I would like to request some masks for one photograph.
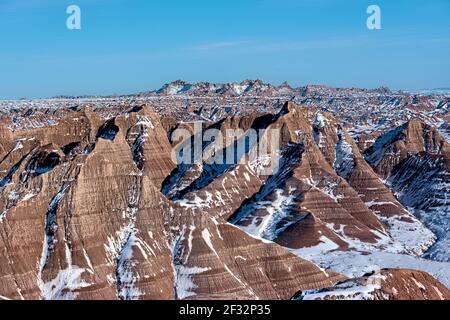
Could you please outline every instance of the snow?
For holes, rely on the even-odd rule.
[[[437,287],[433,286],[434,289],[439,296],[440,298],[440,300],[446,300],[444,296],[441,291]]]
[[[260,155],[251,159],[248,165],[250,170],[255,176],[259,177],[263,175],[273,175],[277,173],[278,166],[280,160],[278,155],[274,154],[269,154],[265,155]]]
[[[249,85],[231,84],[233,90],[237,95],[241,95],[246,92],[249,88]]]
[[[315,119],[313,123],[313,137],[316,143],[319,148],[323,147],[324,143],[325,143],[323,131],[327,126],[328,124],[328,120],[324,117],[322,113],[318,112],[320,113],[317,113]],[[302,133],[300,131],[296,131],[297,136]]]
[[[173,95],[177,94],[182,91],[183,86],[170,86],[167,91],[169,95]]]
[[[239,260],[247,261],[247,259],[246,258],[239,255],[240,256],[235,256],[235,258],[236,260],[241,259]]]
[[[116,267],[116,285],[117,295],[122,298],[128,300],[134,300],[138,299],[141,293],[135,286],[137,278],[134,274],[133,270],[136,264],[134,257],[134,249],[141,240],[137,236],[137,230],[135,226],[135,222],[137,210],[136,208],[128,208],[125,212],[125,216],[129,219],[128,224],[122,227],[117,233],[116,238],[112,237],[108,237],[108,244],[105,244],[105,249],[111,258],[110,263]]]
[[[440,262],[428,260],[404,254],[393,253],[378,251],[367,252],[351,251],[331,251],[325,252],[320,245],[305,252],[298,250],[290,250],[295,254],[316,264],[325,269],[330,269],[351,278],[361,277],[368,272],[368,266],[375,266],[381,269],[409,269],[423,271],[432,275],[450,289],[450,263],[446,262]]]
[[[137,122],[136,122],[135,126],[144,126],[146,128],[153,129],[155,128],[152,122],[147,116],[143,116],[139,115],[137,118]]]
[[[38,285],[40,289],[42,297],[46,300],[75,300],[78,294],[74,291],[91,286],[91,284],[81,280],[81,275],[88,270],[79,267],[72,264],[72,253],[66,240],[65,245],[65,253],[67,268],[59,271],[58,275],[54,279],[47,282],[43,281],[43,276],[44,268],[47,262],[48,256],[53,247],[47,241],[51,239],[44,239],[43,250],[39,266],[38,279]],[[58,195],[55,199],[59,198]],[[62,193],[60,196],[62,199]],[[56,201],[60,202],[60,199]]]
[[[396,206],[393,202],[389,202],[381,201],[377,199],[378,200],[372,200],[364,204],[370,209],[375,206],[391,205]]]
[[[77,295],[74,291],[91,286],[91,284],[81,280],[81,276],[87,270],[74,266],[68,266],[70,267],[64,270],[60,270],[56,278],[48,282],[43,282],[40,278],[38,282],[40,288],[42,297],[47,300],[71,300],[76,299]]]
[[[192,250],[193,233],[197,229],[193,225],[189,227],[189,234],[187,238],[187,243],[188,247],[187,252],[181,246],[182,241],[185,240],[185,232],[187,227],[183,225],[183,229],[172,246],[172,254],[174,263],[175,285],[176,294],[178,299],[184,299],[196,296],[195,289],[199,287],[193,282],[193,276],[209,271],[211,268],[207,267],[191,266],[187,266],[190,254]],[[204,229],[202,232],[202,236],[205,242],[212,251],[218,256],[211,242],[211,236],[208,230]],[[181,251],[184,256],[184,261],[180,261],[181,257],[177,257]]]
[[[193,237],[194,239],[193,234],[196,229],[196,227],[194,226],[190,226],[189,230],[190,230],[188,238],[188,251],[185,258],[185,261],[187,261],[192,251],[192,247]]]
[[[297,189],[294,187],[285,188],[283,184],[293,169],[292,165],[298,161],[299,157],[299,149],[297,145],[293,145],[283,152],[286,155],[281,162],[279,167],[275,174],[269,177],[265,182],[259,192],[254,195],[251,199],[236,212],[230,222],[234,223],[249,234],[258,238],[262,238],[272,241],[276,239],[278,235],[292,225],[303,219],[306,215],[296,212],[295,207],[297,204]]]
[[[423,290],[427,289],[425,287],[425,286],[414,278],[412,278],[412,279],[418,288],[419,288]]]
[[[346,141],[344,133],[343,134],[342,129],[338,134],[339,140],[336,146],[336,159],[333,167],[338,175],[345,179],[349,176],[355,166],[355,162],[353,152],[352,146]]]
[[[379,217],[393,230],[388,230],[387,234],[373,229],[372,232],[378,239],[375,243],[364,242],[348,236],[344,231],[345,225],[326,224],[326,226],[336,234],[340,239],[348,244],[349,248],[362,252],[382,251],[391,253],[408,254],[418,256],[422,255],[434,243],[435,237],[433,233],[422,225],[419,221],[413,219],[412,223],[404,221],[401,221],[401,217],[395,217],[387,218]]]
[[[406,253],[419,256],[423,255],[436,241],[436,236],[418,220],[411,215],[407,217],[413,222],[402,221],[400,217],[396,216],[387,218],[379,215],[379,219],[383,221],[387,225],[392,242],[391,246],[385,249],[390,252]]]
[[[188,199],[184,199],[175,201],[175,204],[176,203],[185,208],[198,209],[211,207],[211,204],[213,200],[212,198],[212,194],[207,192],[206,193],[206,198],[204,199],[200,198],[199,196],[195,195],[194,199],[190,200]]]
[[[298,249],[287,249],[289,250],[294,254],[303,258],[307,260],[311,260],[313,258],[317,255],[324,254],[328,254],[328,252],[338,249],[339,247],[338,245],[326,237],[321,235],[320,239],[321,243],[315,246],[311,247],[304,248]]]
[[[27,193],[22,199],[21,201],[25,202],[31,199],[36,196],[34,193]]]
[[[56,240],[54,237],[57,229],[56,219],[56,215],[58,207],[60,203],[64,196],[65,192],[69,186],[66,184],[61,187],[59,191],[52,200],[48,207],[45,222],[45,227],[43,244],[41,258],[40,257],[38,276],[40,282],[43,283],[42,276],[50,254],[52,253]]]
[[[371,150],[365,154],[365,159],[372,167],[376,167],[381,161],[385,157],[387,147],[394,142],[399,139],[400,136],[407,127],[407,123],[399,127],[389,131],[385,134],[379,137],[376,141]]]
[[[20,141],[18,141],[15,146],[11,152],[14,152],[18,150],[23,149],[24,146],[23,145]]]
[[[274,242],[251,234],[246,234],[249,236],[254,239],[258,240],[266,244],[274,244]],[[241,231],[243,230],[240,227],[233,224],[227,222],[226,225],[227,225],[234,228],[239,229]]]
[[[447,121],[442,120],[435,126],[437,126],[439,131],[443,137],[447,140],[448,143],[450,143],[450,126]],[[433,123],[429,124],[432,125],[433,125]]]
[[[309,181],[305,182],[309,184],[314,188],[318,190],[323,193],[334,201],[334,202],[339,203],[339,200],[344,198],[344,196],[342,195],[336,195],[336,188],[338,187],[338,183],[336,182],[331,182],[321,188],[319,187],[317,182]]]
[[[18,199],[19,197],[19,196],[15,191],[11,191],[13,192],[9,193],[8,198],[9,200],[13,201]]]
[[[418,256],[422,255],[431,247],[432,247],[436,240],[435,234],[430,230],[411,213],[406,216],[392,216],[388,217],[380,215],[378,217],[387,227],[390,239],[382,236],[379,242],[385,251],[397,253],[405,253]],[[387,205],[396,206],[396,203],[377,200],[372,200],[364,204],[376,214],[380,213],[372,208],[372,207]],[[407,220],[403,219],[407,217]]]
[[[192,267],[188,267],[177,265],[176,268],[176,272],[177,276],[176,281],[176,291],[178,299],[185,299],[196,295],[194,289],[199,287],[193,283],[192,276],[195,275],[201,274],[210,270],[210,268]]]
[[[265,209],[267,213],[265,216],[252,215],[241,221],[241,225],[241,229],[255,236],[264,238],[271,241],[275,240],[281,232],[282,232],[298,220],[294,220],[286,223],[282,226],[279,225],[282,221],[290,216],[290,207],[294,205],[295,201],[295,197],[291,195],[287,196],[283,195],[283,190],[278,188],[275,192],[276,197],[274,201],[260,201],[255,203],[251,208],[258,209]],[[252,220],[251,224],[244,226],[242,223],[251,218]]]
[[[310,256],[318,261],[329,254],[335,261],[328,261],[330,265],[341,263],[343,269],[359,263],[359,268],[372,261],[381,261],[385,265],[414,266],[418,268],[431,270],[445,280],[448,264],[429,261],[402,254],[420,255],[434,242],[434,235],[415,219],[412,223],[404,222],[398,217],[382,218],[389,227],[389,235],[379,233],[380,239],[375,245],[366,245],[345,237],[341,231],[346,226],[328,226],[349,243],[353,251],[341,253],[336,251],[337,245],[325,236],[321,238],[321,243],[316,247],[302,249],[296,253]],[[403,100],[406,96],[400,93],[391,93],[350,89],[337,90],[325,87],[308,87],[308,93],[295,99],[308,105],[316,104],[322,110],[334,111],[339,117],[352,126],[356,135],[391,128],[396,122],[404,123],[405,119],[414,115],[411,111],[404,107]],[[443,181],[435,186],[415,184],[410,187],[417,192],[396,188],[399,198],[410,207],[412,212],[438,235],[437,245],[426,255],[434,259],[442,260],[449,257],[448,251],[450,247],[448,197],[449,184]],[[132,273],[126,274],[128,267],[131,271],[133,263],[133,254],[141,253],[145,257],[155,254],[139,238],[133,225],[123,227],[116,236],[111,238],[117,254],[122,255],[120,264],[121,276],[124,280],[133,281]],[[260,223],[254,218],[253,230],[248,230],[254,238],[270,243],[260,237],[273,239],[276,234],[277,219],[283,219],[294,200],[293,195],[284,195],[276,191],[274,201],[259,201],[259,205],[269,212]],[[10,102],[0,102],[2,111],[13,108],[40,108],[81,105],[92,100],[94,106],[111,106],[115,98],[96,98],[94,99],[60,99]],[[352,160],[350,146],[342,137],[336,147],[336,156],[335,169],[342,176],[346,176]],[[168,106],[174,105],[187,98],[181,95],[188,87],[184,85],[174,85],[168,88],[168,93],[178,97],[150,97],[146,101],[154,101],[160,109],[166,111]],[[54,242],[52,231],[54,226],[51,213],[47,219],[50,232],[45,234],[40,266],[41,276]],[[55,287],[73,286],[82,285],[82,281],[76,277],[79,270],[73,265],[71,271],[63,270],[59,280],[55,282]],[[367,156],[373,163],[377,163],[389,142],[396,138],[396,130],[376,141],[374,151]],[[206,199],[182,200],[181,204],[193,208],[202,208],[207,209],[214,197],[221,203],[222,193],[206,194]],[[57,124],[55,119],[37,120],[25,119],[11,125],[15,128],[38,127]],[[234,102],[227,99],[223,99],[232,111],[238,114],[246,110],[254,111],[250,108],[239,108],[244,102]],[[338,202],[340,196],[335,194],[335,186],[328,185],[320,190]],[[316,116],[315,126],[319,129],[326,128],[327,120],[320,111]],[[193,226],[186,233],[187,253],[192,251]],[[203,231],[202,236],[207,244],[216,254],[209,231]],[[193,267],[181,272],[191,278],[195,272],[201,272],[205,268]],[[233,90],[241,96],[248,89],[245,85],[235,85]],[[154,127],[150,120],[140,119],[137,124],[150,128]],[[265,159],[260,159],[259,163],[254,164],[255,172],[260,174]],[[201,99],[211,98],[211,104],[220,106],[220,99],[202,96]],[[193,282],[184,289],[189,293],[195,290]],[[380,202],[374,201],[365,204],[370,207],[384,204]],[[21,201],[27,201],[35,196],[30,192]],[[319,145],[324,141],[320,133],[316,137]],[[430,205],[434,203],[440,206],[421,208],[422,204]],[[84,250],[87,265],[92,269],[89,258]],[[13,151],[23,148],[22,144],[17,143]],[[211,85],[214,93],[222,86]],[[0,188],[4,187],[8,181],[0,180]],[[249,182],[247,174],[243,174],[242,180]],[[49,296],[58,296],[58,292],[48,292]],[[0,222],[7,212],[0,212]],[[429,181],[426,175],[419,180]],[[189,105],[189,101],[182,104]],[[16,198],[12,192],[11,197]],[[66,259],[71,259],[69,254]],[[429,116],[433,116],[434,110]]]
[[[225,265],[223,265],[226,271],[243,287],[246,288],[247,286],[247,284],[243,282],[240,278],[235,275],[228,266],[224,264]],[[251,294],[255,294],[254,293],[252,289],[249,289],[249,291]]]
[[[450,199],[448,190],[450,190],[450,173],[445,169],[445,165],[432,157],[423,157],[416,155],[410,157],[395,173],[387,179],[387,184],[396,194],[401,203],[405,206],[428,228],[437,236],[437,243],[426,253],[426,257],[434,260],[450,262]]]
[[[361,285],[351,281],[339,284],[334,287],[332,291],[322,290],[305,291],[299,299],[300,300],[323,300],[327,298],[330,299],[330,298],[350,300],[373,300],[374,298],[373,293],[377,290],[381,289],[380,280],[380,276],[373,276],[368,279],[368,284],[364,285]]]
[[[219,254],[218,254],[213,245],[211,241],[211,236],[210,232],[206,229],[205,228],[202,232],[202,237],[204,241],[211,250],[219,260],[220,262],[221,260]],[[246,288],[247,284],[234,274],[230,268],[225,264],[223,264],[223,266],[228,273],[243,287]],[[249,288],[249,293],[255,295],[253,291]]]
[[[319,129],[323,129],[328,125],[328,121],[321,112],[317,113],[314,123],[314,127],[318,128]]]
[[[198,286],[194,284],[192,277],[194,275],[200,274],[211,269],[205,268],[195,266],[191,267],[186,266],[192,249],[192,239],[195,228],[194,226],[189,227],[190,231],[188,238],[188,251],[183,262],[180,257],[184,254],[184,248],[182,247],[182,243],[185,238],[186,226],[185,224],[177,237],[176,237],[171,246],[173,269],[175,281],[175,291],[177,299],[185,299],[196,295],[195,290]],[[179,231],[179,227],[178,229],[173,231]]]
[[[187,91],[191,88],[191,85],[182,83],[184,84],[170,84],[164,87],[164,91],[165,89],[167,93],[169,95],[178,95],[183,93]]]
[[[214,253],[218,258],[219,256],[213,245],[211,241],[211,234],[210,234],[208,229],[203,229],[201,234],[203,239],[207,245]]]
[[[83,254],[87,264],[88,264],[89,268],[88,272],[89,271],[92,274],[94,274],[94,269],[90,259],[84,247],[83,248]]]
[[[130,184],[128,188],[128,195],[127,199],[129,207],[123,211],[124,225],[116,233],[116,237],[108,236],[108,243],[104,245],[106,253],[109,255],[109,263],[115,267],[115,278],[116,292],[118,297],[125,300],[137,300],[142,294],[139,289],[135,286],[138,276],[135,272],[136,261],[135,256],[135,248],[139,249],[144,258],[149,254],[154,254],[149,245],[141,239],[140,240],[136,226],[137,216],[139,209],[136,207],[139,201],[139,192],[134,184]]]

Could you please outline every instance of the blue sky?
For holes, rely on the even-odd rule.
[[[310,83],[346,87],[365,87],[372,88],[386,85],[394,89],[414,89],[450,87],[450,0],[209,0],[173,1],[125,0],[0,0],[0,98],[45,97],[61,95],[129,93],[159,88],[163,83],[175,80],[224,82],[258,78],[276,84],[286,81],[296,86]],[[366,10],[369,4],[378,4],[382,11],[382,30],[369,31],[366,27]],[[66,29],[66,7],[71,4],[80,5],[82,13],[82,29],[74,31]]]

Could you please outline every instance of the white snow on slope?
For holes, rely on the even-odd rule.
[[[378,274],[376,274],[368,278],[366,285],[362,285],[351,281],[342,283],[335,286],[332,291],[316,290],[307,291],[303,292],[301,297],[297,300],[322,300],[326,298],[331,298],[350,300],[374,300],[374,296],[373,294],[375,290],[381,289],[381,281],[384,277]]]
[[[251,216],[252,222],[246,226],[241,225],[241,229],[258,237],[261,237],[272,241],[276,239],[280,233],[287,229],[291,224],[287,223],[280,227],[279,223],[289,216],[289,208],[295,203],[295,197],[291,195],[287,196],[283,195],[283,190],[279,188],[276,192],[276,199],[273,201],[260,201],[253,205],[255,209],[265,209],[268,214],[264,216]]]
[[[338,175],[344,178],[347,178],[353,170],[355,163],[352,146],[346,141],[344,133],[341,130],[338,134],[339,140],[336,146],[336,159],[333,167]]]
[[[14,152],[18,150],[23,149],[24,146],[23,145],[20,141],[18,141],[15,146],[13,150],[10,152]]]
[[[56,232],[56,211],[69,185],[64,185],[53,199],[49,205],[45,223],[45,228],[42,252],[38,267],[38,275],[37,279],[42,298],[49,300],[68,300],[75,299],[77,295],[74,291],[91,285],[81,280],[81,275],[87,270],[76,266],[72,265],[72,258],[70,249],[67,242],[65,243],[66,249],[66,256],[67,268],[64,270],[60,270],[56,278],[49,281],[44,281],[44,270],[50,255],[54,249],[56,241],[54,233]]]
[[[86,282],[80,279],[82,275],[86,270],[86,269],[75,266],[70,265],[66,270],[60,270],[56,278],[48,282],[44,282],[41,280],[39,280],[39,285],[41,292],[43,298],[47,300],[71,300],[76,299],[77,295],[78,294],[74,291],[91,286],[92,284]]]
[[[289,250],[296,255],[303,258],[307,260],[311,260],[312,259],[319,254],[327,254],[327,253],[338,249],[340,247],[339,246],[328,238],[324,236],[321,236],[320,239],[321,243],[313,247],[310,247],[298,249],[287,249]]]
[[[445,168],[445,166],[440,159],[436,159],[432,156],[428,156],[422,157],[418,155],[414,155],[409,158],[394,174],[388,178],[387,182],[390,189],[394,191],[399,200],[426,226],[437,236],[437,243],[426,253],[426,257],[434,260],[450,262],[449,250],[450,246],[450,173]]]
[[[385,252],[404,253],[419,256],[423,255],[436,241],[436,237],[432,231],[427,228],[411,214],[409,217],[413,222],[406,222],[401,220],[401,217],[394,216],[389,218],[379,216],[380,221],[381,220],[388,226],[389,234],[393,242],[386,248]]]
[[[174,286],[177,299],[186,299],[197,295],[195,291],[198,287],[193,280],[193,276],[209,271],[211,268],[207,267],[191,266],[187,266],[189,258],[192,248],[193,234],[196,229],[196,227],[192,225],[188,228],[185,224],[171,247],[173,263],[173,268],[175,280]],[[182,244],[184,240],[187,240],[188,247],[186,251]],[[189,228],[189,233],[187,239],[185,235]],[[204,236],[208,238],[209,234]]]
[[[198,286],[193,283],[192,276],[203,273],[210,270],[210,268],[192,267],[188,267],[177,265],[176,268],[177,279],[176,280],[176,291],[178,299],[185,299],[196,295],[195,291],[192,291],[198,287]]]
[[[395,268],[410,269],[423,271],[432,275],[450,289],[450,263],[433,261],[402,254],[392,253],[377,251],[368,252],[350,251],[332,251],[324,252],[322,244],[317,246],[310,248],[306,251],[305,249],[295,250],[288,249],[295,254],[316,264],[325,269],[329,269],[342,274],[350,278],[361,277],[365,274],[376,269]]]
[[[143,116],[139,115],[137,118],[137,122],[136,122],[135,126],[139,126],[141,125],[146,128],[149,129],[153,129],[155,128],[152,122],[147,116]]]
[[[320,113],[317,113],[314,123],[314,127],[321,129],[323,129],[327,126],[328,122],[328,120],[324,117],[322,113],[318,112]]]
[[[218,258],[219,256],[213,245],[211,241],[211,235],[207,229],[205,229],[202,231],[202,235],[203,239],[207,245],[214,253]]]
[[[388,146],[395,142],[406,128],[408,124],[404,124],[404,125],[389,131],[383,135],[378,138],[374,144],[372,149],[366,154],[365,159],[372,167],[376,167],[383,159],[386,153]],[[398,156],[396,155],[392,155],[393,157]]]
[[[328,123],[327,119],[323,116],[323,114],[319,112],[316,116],[315,120],[313,124],[313,133],[314,139],[319,148],[323,146],[324,141],[324,137],[321,131],[322,130],[326,127]]]
[[[117,237],[108,237],[108,244],[105,244],[105,249],[110,258],[110,264],[116,267],[116,283],[117,295],[128,300],[137,300],[142,293],[135,287],[136,277],[133,270],[135,266],[134,255],[134,249],[140,241],[137,235],[137,230],[135,227],[135,217],[137,212],[137,208],[128,208],[125,214],[130,219],[127,225],[123,226],[117,233]]]
[[[232,83],[232,88],[233,90],[236,94],[241,95],[247,91],[249,87],[249,85],[233,84]]]

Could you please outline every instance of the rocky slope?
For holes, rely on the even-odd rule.
[[[0,103],[0,273],[0,298],[17,299],[289,299],[293,297],[304,299],[448,299],[450,283],[449,246],[449,146],[446,134],[448,102],[444,96],[415,96],[386,90],[335,89],[319,86],[293,89],[286,84],[274,86],[255,81],[224,85],[204,83],[193,85],[178,80],[157,91],[126,98],[92,98]],[[174,157],[184,157],[183,148],[193,147],[193,162],[186,164],[176,163]],[[252,157],[261,147],[261,143],[274,153],[269,156]],[[213,137],[220,132],[225,138],[229,129],[239,130],[240,134],[221,140]],[[214,160],[229,156],[234,159],[230,164],[219,164]],[[277,166],[271,167],[271,157],[280,158]],[[141,102],[155,101],[155,109]],[[204,138],[197,146],[193,138]],[[291,99],[304,104],[284,103]],[[232,149],[242,142],[245,148]],[[364,104],[364,112],[354,111]],[[255,137],[246,133],[254,129]]]
[[[10,153],[1,163],[4,168],[12,167],[8,172],[8,181],[1,186],[2,217],[0,223],[2,258],[0,262],[0,292],[3,297],[15,299],[136,299],[211,298],[226,299],[287,299],[300,288],[309,289],[332,285],[342,277],[330,271],[324,271],[310,263],[300,259],[279,246],[253,238],[222,220],[205,213],[184,209],[168,201],[159,191],[162,176],[167,175],[171,169],[163,153],[168,141],[153,113],[146,108],[103,122],[90,111],[75,113],[57,126],[31,132],[17,132],[14,136],[24,144]]]
[[[345,250],[351,248],[365,250],[371,247],[396,252],[422,254],[434,241],[434,235],[404,208],[365,161],[356,144],[343,127],[329,114],[323,114],[315,109],[299,107],[288,102],[278,115],[267,118],[242,118],[234,123],[253,123],[249,127],[266,126],[260,138],[267,140],[273,130],[281,130],[280,145],[281,160],[279,168],[272,174],[259,175],[258,163],[250,163],[247,158],[252,148],[239,155],[239,164],[225,166],[209,165],[207,156],[182,173],[176,172],[169,180],[178,179],[176,194],[167,185],[163,188],[170,197],[182,206],[195,209],[206,209],[216,216],[226,219],[251,234],[293,249],[301,249],[322,245]],[[222,127],[227,121],[219,123]]]
[[[368,161],[382,178],[387,180],[388,184],[396,194],[402,203],[414,210],[416,215],[438,236],[438,242],[427,252],[427,256],[435,260],[450,262],[449,250],[450,244],[450,230],[448,222],[450,218],[450,201],[449,197],[450,183],[450,145],[440,134],[438,130],[418,120],[413,120],[399,127],[394,129],[379,137],[373,146],[366,151],[365,156]]]

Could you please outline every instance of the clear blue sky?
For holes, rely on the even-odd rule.
[[[129,93],[159,88],[164,83],[174,80],[226,82],[257,78],[277,84],[286,80],[294,86],[312,83],[336,86],[377,87],[385,85],[395,89],[413,89],[450,87],[450,0],[177,0],[0,0],[0,98],[45,97],[63,94],[100,94]],[[82,30],[72,32],[66,28],[66,7],[71,4],[80,5],[82,12]],[[370,31],[366,28],[366,9],[369,4],[378,4],[382,10],[382,30]]]

